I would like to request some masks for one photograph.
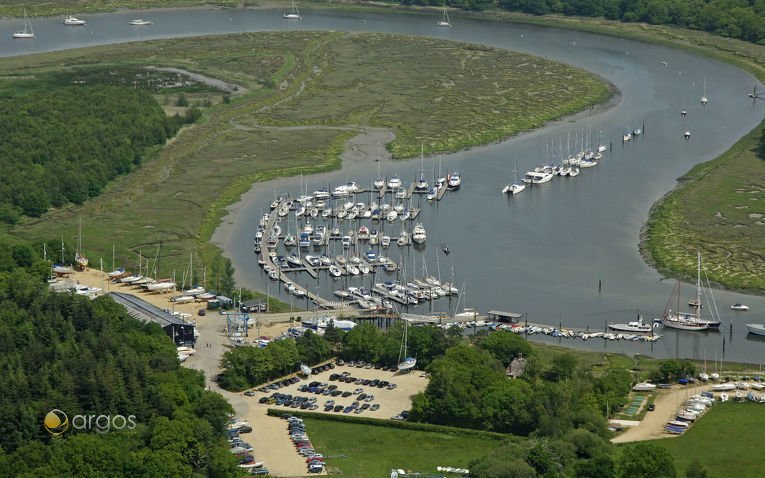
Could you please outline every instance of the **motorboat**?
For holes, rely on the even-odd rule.
[[[447,189],[454,191],[458,190],[461,186],[461,175],[457,172],[452,172],[447,175]]]
[[[339,277],[343,274],[342,273],[340,269],[337,265],[333,264],[329,266],[329,272],[331,276],[335,277]]]
[[[385,179],[381,177],[378,177],[378,178],[374,180],[373,185],[375,189],[382,189],[385,185]]]
[[[528,171],[525,176],[521,181],[528,184],[542,184],[551,181],[553,177],[553,174],[548,172]]]
[[[502,191],[505,194],[515,195],[525,190],[526,186],[524,184],[520,184],[512,183],[514,184],[509,184],[504,187]]]
[[[352,243],[351,237],[348,235],[344,235],[341,240],[343,248],[349,248],[351,245],[351,241]]]
[[[749,333],[755,335],[765,336],[765,324],[746,324],[746,327]]]
[[[144,18],[138,18],[140,19],[135,19],[130,21],[129,24],[135,26],[141,26],[152,25],[152,21],[143,19]]]
[[[736,389],[736,387],[734,383],[726,382],[727,383],[716,384],[712,385],[711,390],[711,391],[716,392],[732,391]]]
[[[380,242],[381,246],[386,248],[390,246],[391,238],[388,236],[387,235],[383,235],[380,240]]]
[[[438,188],[436,187],[432,187],[428,192],[426,197],[428,201],[429,200],[433,200],[437,198],[438,192]]]
[[[732,311],[733,310],[738,311],[748,311],[749,309],[750,308],[746,305],[739,303],[737,303],[731,306]]]
[[[637,321],[631,321],[627,323],[623,323],[609,324],[608,327],[610,330],[623,332],[640,333],[651,333],[653,330],[653,326],[650,324],[644,323],[642,317],[639,317]]]
[[[365,253],[365,257],[368,262],[373,263],[377,260],[377,256],[375,252],[371,249]]]
[[[389,189],[395,190],[401,187],[401,181],[398,175],[393,175],[389,180],[387,185]]]
[[[78,19],[72,15],[69,15],[63,20],[63,24],[69,26],[85,26],[86,22],[84,20]]]
[[[325,254],[322,254],[319,258],[321,265],[326,266],[330,266],[332,263],[332,259]]]
[[[421,223],[417,223],[413,229],[412,239],[415,243],[420,244],[424,243],[426,240],[426,232],[424,227]]]
[[[357,238],[359,239],[357,240],[368,240],[370,236],[370,234],[369,229],[365,226],[361,226],[359,229]]]
[[[632,133],[630,132],[625,132],[623,136],[623,142],[627,142],[631,140],[632,138]]]
[[[298,244],[300,248],[307,248],[309,247],[311,243],[310,239],[310,234],[304,231],[299,234]]]
[[[393,210],[389,211],[386,216],[386,220],[389,222],[393,222],[397,219],[398,215],[394,208]]]

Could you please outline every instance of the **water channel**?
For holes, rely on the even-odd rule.
[[[86,16],[87,27],[65,28],[58,18],[32,19],[37,38],[30,41],[11,40],[10,33],[22,27],[20,20],[0,20],[0,57],[120,42],[231,32],[278,30],[321,30],[368,31],[419,35],[484,44],[528,53],[579,66],[604,77],[622,92],[616,104],[492,145],[442,157],[441,170],[459,170],[463,175],[463,187],[433,207],[423,203],[420,218],[429,233],[423,250],[391,248],[387,255],[421,275],[423,258],[429,272],[448,280],[454,270],[455,284],[467,291],[460,306],[476,307],[481,313],[493,309],[525,313],[534,322],[602,330],[605,322],[622,322],[633,319],[639,310],[647,319],[662,312],[674,285],[648,266],[638,254],[638,234],[652,204],[675,185],[676,179],[696,164],[714,158],[763,120],[765,104],[753,105],[747,95],[756,81],[748,74],[729,65],[672,49],[604,36],[532,26],[453,18],[453,29],[437,28],[437,16],[305,11],[303,21],[287,22],[277,10],[219,10],[193,9],[145,12],[155,24],[138,28],[127,25],[134,12]],[[747,335],[744,323],[764,320],[765,298],[715,290],[723,322],[721,332],[705,333],[662,331],[664,338],[655,344],[624,342],[562,340],[568,346],[666,357],[721,358],[724,347],[726,360],[758,362],[765,360],[765,343]],[[257,184],[239,206],[239,214],[228,217],[227,237],[216,237],[237,268],[237,280],[244,286],[270,292],[287,302],[294,299],[269,281],[257,266],[251,243],[260,216],[276,194],[300,194],[307,185],[296,177]],[[499,191],[511,180],[516,156],[521,172],[546,162],[545,144],[585,130],[614,145],[598,166],[574,178],[559,178],[510,200]],[[371,154],[366,160],[346,161],[340,171],[306,178],[308,191],[353,180],[366,187],[378,173]],[[407,183],[415,178],[420,160],[381,163],[383,174],[398,173]],[[296,280],[328,297],[345,283],[331,281],[325,274],[312,283],[306,276]],[[620,140],[625,130],[645,125],[644,135],[625,145]],[[731,312],[728,306],[737,302],[747,303],[753,311],[744,314]],[[457,305],[442,298],[431,307],[437,312]],[[699,101],[705,80],[709,104],[703,108]],[[432,158],[425,158],[426,170],[438,165]],[[684,298],[691,298],[693,285],[685,285]],[[444,243],[453,251],[447,256],[439,251]],[[682,139],[685,129],[693,133],[689,142]],[[395,238],[401,226],[397,223],[389,234]],[[681,108],[689,111],[686,120],[680,117]],[[366,286],[383,278],[364,279]]]

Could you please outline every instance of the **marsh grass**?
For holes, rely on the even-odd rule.
[[[422,38],[323,32],[272,32],[176,39],[103,46],[0,60],[0,76],[9,90],[21,82],[46,82],[52,78],[86,74],[96,79],[99,69],[134,71],[147,65],[176,67],[242,85],[249,90],[227,103],[211,101],[199,123],[185,129],[161,150],[149,152],[142,168],[113,182],[101,196],[81,206],[53,210],[40,219],[29,219],[12,230],[13,235],[34,240],[76,236],[78,217],[83,217],[83,249],[95,265],[104,257],[110,264],[113,244],[116,250],[117,264],[135,268],[139,251],[154,250],[162,243],[162,277],[185,268],[190,251],[196,255],[200,269],[218,258],[220,251],[208,242],[229,204],[234,203],[252,184],[279,176],[313,173],[338,168],[344,144],[361,126],[391,126],[399,135],[393,148],[398,156],[418,154],[421,139],[434,150],[454,150],[499,139],[605,98],[610,90],[593,76],[570,67],[494,49]],[[526,82],[540,83],[527,88]]]
[[[765,238],[765,161],[754,154],[764,123],[740,140],[721,156],[711,161],[696,166],[681,178],[679,186],[654,206],[644,232],[641,247],[644,253],[662,272],[686,278],[696,278],[696,251],[701,251],[706,273],[712,281],[729,288],[765,292]]]

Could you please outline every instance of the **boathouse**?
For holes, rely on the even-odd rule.
[[[173,339],[176,345],[193,345],[195,341],[195,326],[174,315],[168,311],[159,308],[134,295],[116,292],[110,292],[109,296],[118,303],[124,306],[127,310],[128,314],[132,317],[145,322],[153,322],[159,324],[170,338]]]

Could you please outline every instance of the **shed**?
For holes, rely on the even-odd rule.
[[[112,292],[108,295],[118,303],[122,305],[126,308],[129,315],[138,320],[146,322],[153,322],[159,324],[170,338],[178,345],[193,345],[196,340],[195,333],[195,326],[174,315],[168,311],[159,308],[134,295],[116,292]]]
[[[519,322],[522,317],[523,319],[524,314],[508,312],[495,310],[492,310],[487,313],[488,320],[497,322],[512,323],[514,324]]]

